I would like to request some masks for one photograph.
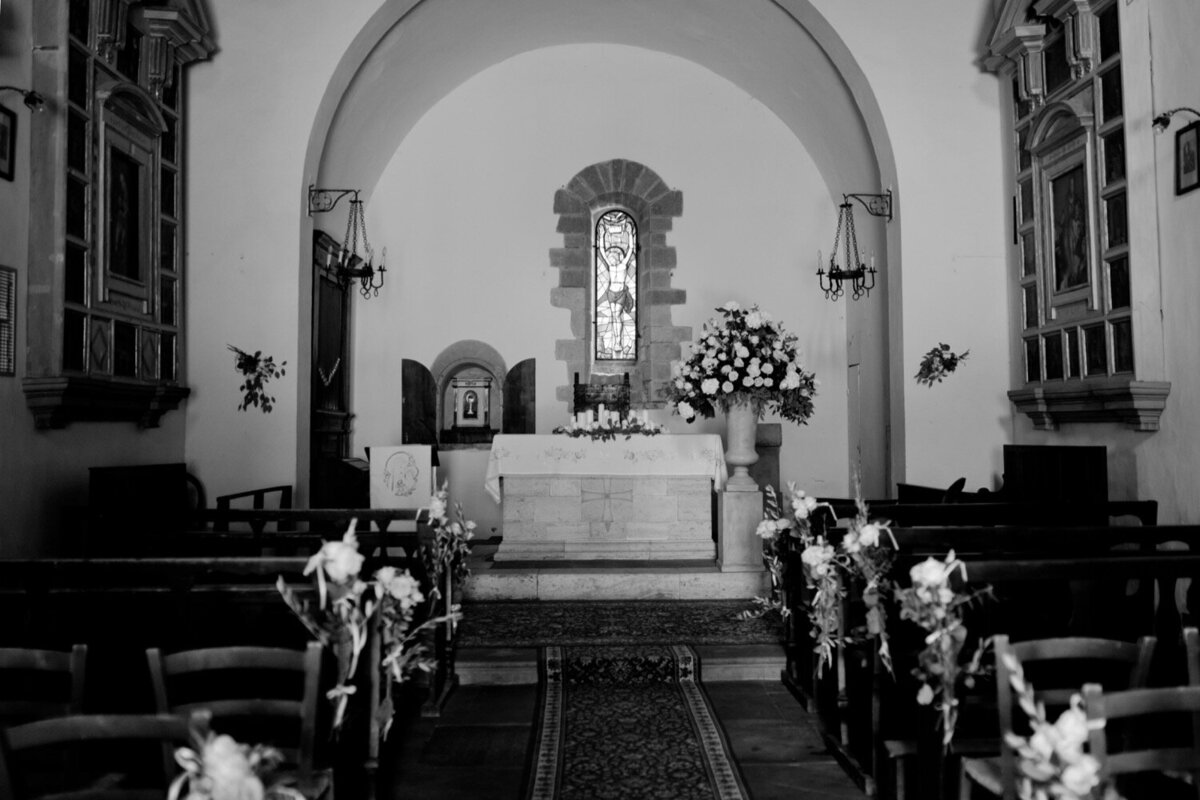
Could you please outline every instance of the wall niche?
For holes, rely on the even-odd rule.
[[[477,340],[464,340],[452,344],[440,353],[429,368],[411,358],[402,361],[402,391],[403,397],[402,442],[417,444],[432,444],[444,449],[488,448],[496,433],[535,433],[536,373],[534,359],[523,360],[509,370],[500,354],[491,346]]]

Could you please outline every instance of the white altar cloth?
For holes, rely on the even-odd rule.
[[[485,478],[485,489],[497,503],[501,502],[500,479],[506,475],[539,476],[587,475],[598,476],[711,476],[715,492],[723,489],[727,476],[723,447],[720,436],[715,434],[662,434],[654,436],[634,435],[627,440],[622,435],[611,441],[594,441],[589,438],[560,435],[501,434],[494,437]]]

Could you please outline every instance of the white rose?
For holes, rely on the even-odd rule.
[[[740,310],[740,306],[736,301],[730,301],[724,304],[723,308],[728,311],[736,311]]]
[[[677,404],[677,408],[680,414],[686,421],[690,422],[695,416],[695,410],[686,402],[680,402]]]
[[[929,587],[939,587],[945,584],[948,578],[947,571],[944,564],[933,557],[928,557],[926,560],[915,565],[910,570],[910,577],[914,586]]]
[[[1054,726],[1061,739],[1061,746],[1066,748],[1067,752],[1072,754],[1080,752],[1083,745],[1088,739],[1089,734],[1086,714],[1078,704],[1062,712]],[[1072,700],[1079,700],[1078,695]]]
[[[398,572],[392,568],[389,574],[384,575],[384,568],[377,572],[376,576],[386,593],[398,601],[405,612],[424,600],[424,595],[420,590],[419,583],[408,571]]]
[[[730,370],[727,375],[727,378],[731,381],[736,381],[739,377],[739,373],[735,370]]]
[[[721,386],[722,391],[727,394],[734,392],[734,386],[732,382],[726,380]]]
[[[803,520],[808,519],[812,511],[816,509],[819,504],[816,498],[807,495],[805,491],[792,488],[791,500],[793,508],[793,516],[798,520]]]
[[[1061,775],[1061,781],[1064,787],[1078,797],[1086,797],[1098,784],[1099,763],[1093,756],[1083,755],[1077,763],[1070,764],[1063,769]]]
[[[264,796],[264,788],[259,778],[253,773],[248,756],[248,748],[238,743],[229,735],[219,735],[208,740],[203,749],[202,761],[204,773],[211,782],[210,791],[211,800],[261,800]]]
[[[758,335],[750,335],[749,340],[751,344],[758,344],[760,340]]]
[[[763,385],[768,388],[772,386],[774,382],[773,381],[772,379],[768,378],[764,378],[763,381]]]
[[[739,357],[744,359],[750,357],[750,352],[748,348],[744,345],[739,345],[736,352]]]
[[[733,364],[736,367],[743,367],[745,364],[744,358],[738,357],[734,359]]]
[[[778,530],[774,520],[764,519],[758,525],[756,529],[756,535],[764,539],[770,539],[774,538]]]
[[[748,375],[744,377],[742,382],[744,386],[749,387],[754,387],[754,378]]]
[[[761,365],[761,370],[763,374],[768,375],[772,374],[774,370],[773,363],[768,362]]]
[[[431,497],[429,512],[430,520],[443,520],[446,516],[446,499],[444,494],[440,492]]]
[[[719,383],[717,379],[713,378],[705,379],[701,384],[701,391],[705,394],[711,395],[716,393],[719,387]]]
[[[833,558],[834,554],[832,546],[825,544],[812,544],[805,548],[801,555],[802,562],[806,565],[815,570],[824,566]]]
[[[922,685],[918,692],[916,699],[919,705],[930,705],[934,698],[934,692],[931,686],[927,683]]]
[[[880,530],[878,526],[872,523],[869,523],[861,527],[859,531],[858,539],[861,545],[865,547],[873,547],[878,546],[880,537]]]
[[[348,532],[341,541],[326,541],[318,554],[321,565],[330,579],[336,583],[345,583],[356,577],[361,569],[365,558],[358,552],[356,536],[352,532]]]

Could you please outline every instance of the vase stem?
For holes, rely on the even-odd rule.
[[[759,487],[749,473],[749,467],[759,459],[755,446],[759,411],[751,401],[732,404],[726,409],[727,437],[726,463],[731,469],[727,485],[727,491],[758,491]]]

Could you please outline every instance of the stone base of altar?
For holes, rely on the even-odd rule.
[[[504,477],[502,493],[503,540],[494,558],[498,562],[586,560],[713,560],[716,556],[712,519],[712,479],[704,476],[515,476]]]

